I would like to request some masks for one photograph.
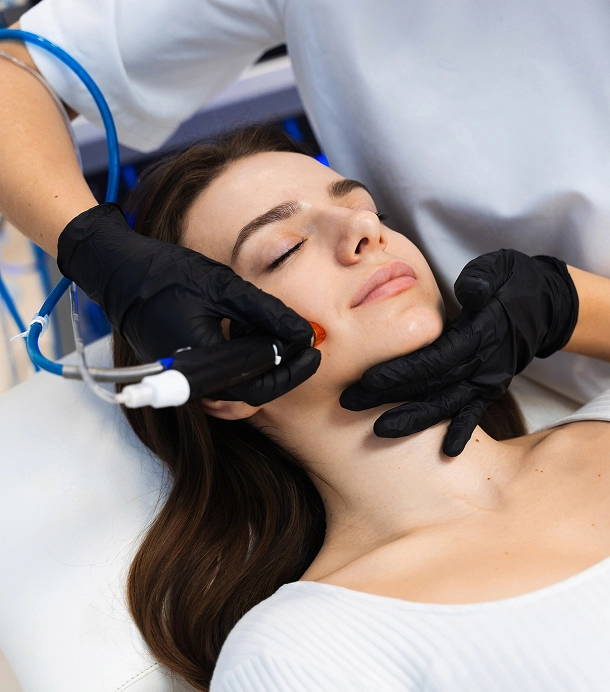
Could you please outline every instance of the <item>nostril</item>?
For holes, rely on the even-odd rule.
[[[359,254],[364,247],[368,242],[368,238],[362,238],[359,242],[356,248],[355,253],[355,254]]]

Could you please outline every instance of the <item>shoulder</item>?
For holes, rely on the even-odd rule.
[[[535,446],[541,453],[552,454],[554,458],[563,459],[568,463],[576,461],[581,469],[583,462],[590,462],[595,464],[604,463],[610,464],[610,421],[588,419],[590,420],[570,421],[543,433]]]
[[[581,420],[567,423],[553,429],[543,436],[531,449],[533,466],[540,470],[552,473],[554,478],[563,483],[564,490],[569,489],[573,501],[579,506],[591,510],[597,506],[602,516],[610,517],[607,510],[607,501],[610,494],[610,422],[595,420]],[[610,531],[610,523],[606,526]]]
[[[286,585],[246,614],[237,624],[229,635],[222,649],[213,676],[211,692],[354,692],[366,689],[387,692],[398,690],[421,690],[429,671],[430,650],[422,655],[421,618],[417,608],[413,613],[406,603],[397,609],[398,601],[369,594],[361,594],[339,586],[303,581]]]
[[[211,691],[240,690],[265,691],[290,689],[295,691],[332,690],[353,690],[350,673],[335,665],[335,656],[327,656],[329,639],[345,641],[345,632],[338,634],[333,626],[333,620],[339,620],[340,603],[315,589],[308,588],[308,582],[298,582],[282,587],[272,596],[254,607],[238,622],[225,641],[214,672]]]
[[[219,663],[233,663],[235,658],[288,653],[305,646],[312,634],[320,634],[322,628],[327,627],[337,604],[324,598],[314,589],[310,589],[307,582],[297,582],[282,587],[274,594],[251,609],[236,625],[230,633],[221,651]]]
[[[331,667],[327,667],[314,660],[307,661],[296,652],[291,656],[282,657],[269,655],[252,657],[245,659],[231,669],[216,668],[210,686],[210,692],[285,692],[289,690],[293,692],[360,692],[363,688],[361,679],[338,671]],[[369,684],[365,683],[367,690],[376,684],[371,680]]]

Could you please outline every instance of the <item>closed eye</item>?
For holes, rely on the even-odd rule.
[[[282,265],[291,255],[299,250],[306,241],[306,238],[301,241],[295,245],[282,255],[276,259],[267,267],[267,271],[272,271],[276,269]]]

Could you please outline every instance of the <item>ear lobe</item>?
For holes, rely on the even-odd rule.
[[[226,420],[243,420],[252,416],[260,410],[263,406],[252,406],[242,401],[228,401],[203,398],[201,402],[204,412],[209,415]]]

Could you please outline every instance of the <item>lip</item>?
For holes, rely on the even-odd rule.
[[[363,283],[355,295],[350,307],[354,308],[367,302],[380,298],[395,295],[414,286],[417,282],[417,278],[413,269],[408,263],[400,261],[394,261],[381,267],[372,273],[368,279]]]

